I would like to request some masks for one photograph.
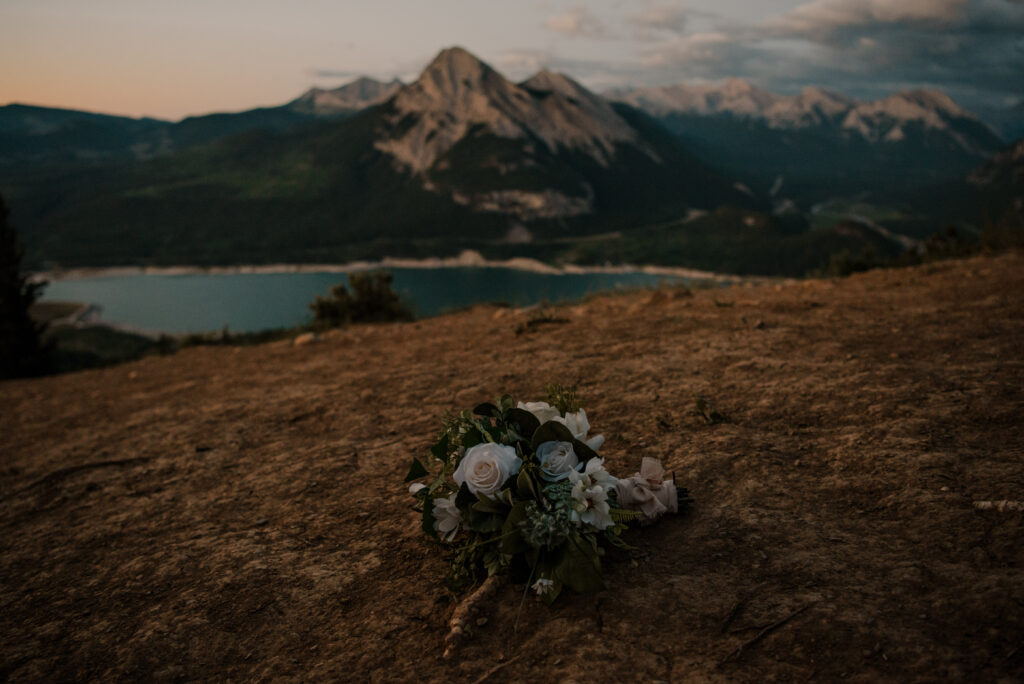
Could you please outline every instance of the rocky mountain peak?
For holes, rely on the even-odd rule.
[[[329,115],[358,110],[385,101],[402,87],[402,82],[396,78],[389,82],[383,82],[366,76],[362,76],[349,83],[334,89],[312,88],[287,105],[290,109],[303,113],[318,115]]]
[[[543,69],[519,85],[523,87],[534,90],[544,92],[558,92],[566,95],[575,96],[584,88],[570,78],[563,74]]]
[[[931,109],[953,117],[967,117],[974,118],[969,113],[959,107],[949,95],[940,91],[931,89],[917,89],[898,92],[896,96],[924,109]]]
[[[494,69],[463,48],[452,47],[442,50],[424,70],[414,85],[429,93],[444,97],[456,97],[462,93],[479,89],[489,82],[505,81]]]
[[[565,76],[543,71],[521,86],[514,84],[466,50],[457,47],[444,50],[430,63],[417,80],[397,93],[390,127],[375,143],[377,148],[394,156],[399,164],[416,172],[425,172],[452,147],[473,130],[475,134],[487,133],[500,138],[541,140],[552,151],[564,148],[583,150],[602,163],[607,163],[616,142],[633,141],[636,134],[608,103]],[[543,91],[543,97],[536,96],[535,91]]]

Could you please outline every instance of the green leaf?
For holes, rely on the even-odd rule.
[[[531,413],[523,409],[515,408],[510,408],[506,414],[506,423],[513,427],[517,433],[527,439],[531,437],[540,426],[539,420]]]
[[[457,493],[455,503],[457,508],[465,513],[477,500],[476,496],[469,490],[467,486],[463,483]]]
[[[449,436],[446,432],[441,438],[430,450],[432,455],[439,461],[447,461],[449,456],[450,448]]]
[[[422,528],[427,535],[437,540],[438,536],[434,527],[435,519],[433,512],[433,508],[432,501],[428,500],[424,502],[422,520]]]
[[[518,526],[520,522],[526,519],[527,513],[527,502],[521,502],[513,506],[505,520],[502,529],[502,533],[501,552],[509,557],[527,550],[527,545],[522,538],[520,530]]]
[[[463,446],[467,449],[480,444],[486,442],[487,440],[474,425],[474,427],[469,429],[463,436],[462,441]]]
[[[430,474],[429,472],[417,458],[413,458],[409,472],[405,478],[404,482],[407,483]]]
[[[500,399],[498,403],[503,412],[506,412],[515,406],[516,403],[513,397],[508,394],[504,394]]]
[[[501,415],[501,411],[499,407],[489,402],[478,404],[473,410],[474,414],[487,417],[497,417]]]
[[[581,463],[585,463],[593,458],[597,458],[600,456],[583,441],[574,438],[572,441],[574,451]]]
[[[519,495],[524,498],[540,499],[536,484],[524,466],[520,471],[516,481],[516,488]]]
[[[541,444],[548,441],[569,442],[571,443],[575,441],[572,432],[564,425],[554,421],[548,421],[540,426],[533,434],[531,441],[531,445],[534,450]]]
[[[508,505],[502,502],[493,500],[487,497],[478,494],[476,502],[470,507],[474,510],[487,513],[505,514],[508,510]]]
[[[477,532],[486,533],[501,531],[505,517],[501,514],[486,513],[476,510],[471,506],[468,510],[468,514],[467,518],[469,527]]]
[[[565,555],[555,571],[554,577],[560,580],[567,586],[580,593],[587,593],[599,591],[606,588],[602,576],[598,554],[592,544],[577,534],[572,534],[565,546]]]

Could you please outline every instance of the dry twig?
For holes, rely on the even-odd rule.
[[[519,660],[522,656],[520,655],[503,662],[492,668],[473,682],[473,684],[481,684],[505,667]]]
[[[719,662],[719,666],[733,659],[738,659],[747,648],[754,646],[770,634],[784,625],[808,609],[813,603],[807,604],[786,616],[772,623],[763,629],[755,636],[742,644]]]
[[[474,613],[478,610],[479,605],[491,597],[496,590],[499,583],[499,576],[490,576],[482,583],[480,587],[457,605],[450,621],[450,629],[444,640],[445,646],[443,658],[448,659],[453,655],[458,646],[465,637],[466,630]]]

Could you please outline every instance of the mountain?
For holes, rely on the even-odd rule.
[[[306,125],[282,130],[258,129],[155,159],[118,164],[52,179],[12,178],[12,202],[33,258],[65,264],[159,263],[247,263],[271,261],[337,261],[393,255],[432,256],[474,247],[489,255],[558,258],[580,237],[681,219],[693,210],[708,210],[724,204],[754,209],[762,205],[729,178],[691,156],[684,146],[650,117],[626,105],[609,103],[563,75],[542,72],[522,84],[513,83],[463,49],[443,50],[415,82],[401,88],[389,100],[346,118],[316,118]]]
[[[132,157],[140,158],[158,153],[166,147],[165,132],[170,124],[165,121],[144,118],[140,119],[64,109],[17,104],[0,107],[0,166],[24,166],[45,163],[73,164],[90,163]]]
[[[299,97],[287,104],[286,108],[296,113],[320,116],[329,116],[350,113],[381,103],[396,93],[404,84],[397,78],[389,82],[383,82],[367,77],[361,77],[350,83],[333,89],[312,88]]]
[[[414,83],[403,89],[382,109],[383,123],[374,140],[374,148],[392,157],[397,168],[422,179],[422,187],[477,212],[494,212],[525,221],[619,214],[624,221],[676,216],[695,206],[709,208],[726,201],[747,205],[750,200],[732,187],[732,183],[692,157],[677,142],[636,111],[617,108],[565,76],[543,71],[521,84],[513,83],[463,49],[443,50]]]
[[[1004,139],[1013,141],[1024,137],[1024,98],[1013,105],[1001,108],[988,108],[978,111],[978,115],[992,126]]]
[[[1012,235],[1016,237],[1014,241],[1019,247],[1024,241],[1024,138],[1007,147],[983,165],[973,171],[967,178],[967,184],[981,193],[982,199],[980,203],[987,215],[989,224],[1002,233],[1003,241]]]
[[[259,129],[277,131],[310,123],[317,118],[346,116],[387,99],[402,85],[398,80],[384,83],[367,78],[362,78],[332,90],[312,89],[294,100],[281,106],[187,117],[177,122],[146,118],[140,119],[64,109],[15,104],[0,107],[0,166],[27,168],[31,166],[92,164],[167,155],[220,139]]]
[[[990,127],[941,92],[928,90],[903,91],[877,101],[862,101],[818,88],[807,88],[797,95],[776,95],[737,78],[718,85],[681,85],[608,92],[609,98],[635,106],[653,115],[705,160],[713,159],[725,169],[744,178],[751,186],[767,188],[810,204],[836,194],[855,194],[866,190],[884,194],[898,188],[928,185],[961,177],[1005,144]]]

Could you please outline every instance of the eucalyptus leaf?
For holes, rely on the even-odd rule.
[[[584,442],[575,438],[572,442],[574,451],[581,463],[585,463],[593,458],[597,458],[600,456]]]
[[[429,475],[429,472],[417,458],[413,458],[412,461],[409,472],[405,478],[404,482],[408,483],[425,476]]]
[[[471,506],[478,501],[477,497],[469,490],[466,484],[462,484],[457,493],[455,503],[457,508],[461,511],[466,511]]]
[[[424,502],[422,520],[422,528],[427,535],[437,540],[438,536],[434,526],[435,522],[435,518],[433,514],[433,505],[429,499]]]
[[[487,441],[485,438],[475,426],[466,432],[463,436],[462,441],[463,446],[467,449],[485,442]]]
[[[450,450],[449,434],[445,433],[439,440],[430,450],[432,455],[439,461],[447,461]]]
[[[534,450],[541,444],[548,441],[567,442],[571,443],[575,441],[574,437],[570,430],[563,424],[553,421],[548,421],[535,430],[532,436],[531,445]]]
[[[487,417],[497,417],[501,415],[501,409],[497,406],[489,402],[478,404],[473,410],[474,414]]]
[[[518,408],[510,408],[505,417],[506,423],[512,425],[518,434],[528,439],[540,426],[539,420],[531,412]]]

